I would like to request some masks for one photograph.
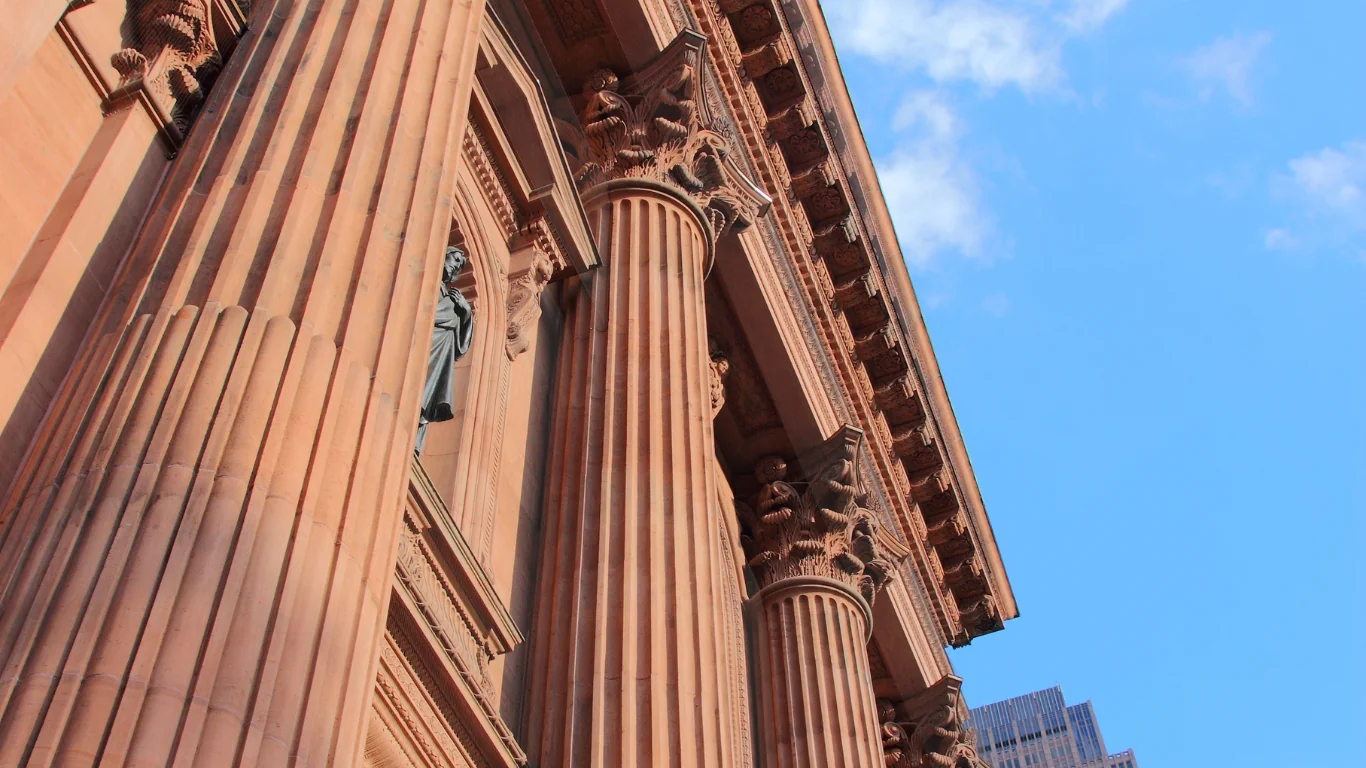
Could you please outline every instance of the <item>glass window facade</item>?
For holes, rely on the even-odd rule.
[[[1137,768],[1132,749],[1112,756],[1107,752],[1091,701],[1068,707],[1060,687],[1050,688],[970,710],[970,726],[975,729],[980,757],[994,768]]]

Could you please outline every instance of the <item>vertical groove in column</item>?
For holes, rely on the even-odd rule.
[[[862,599],[841,583],[817,577],[795,577],[771,584],[750,600],[756,634],[756,679],[760,709],[758,741],[764,764],[779,766],[848,766],[855,768],[882,766],[881,742],[878,736],[875,702],[868,670],[866,642],[870,618]]]
[[[483,7],[483,0],[267,0],[222,76],[100,318],[101,335],[85,350],[0,518],[0,765],[266,765],[347,763],[358,752],[393,565],[393,546],[427,332],[446,221]]]
[[[565,289],[567,340],[562,348],[552,445],[583,447],[552,462],[547,487],[544,559],[533,639],[535,665],[528,703],[528,751],[540,765],[665,766],[719,766],[737,763],[716,718],[730,678],[724,639],[717,624],[706,619],[722,603],[712,543],[717,526],[702,284],[707,248],[705,224],[689,204],[658,188],[620,186],[590,200],[590,223],[599,241],[605,265],[582,286]]]

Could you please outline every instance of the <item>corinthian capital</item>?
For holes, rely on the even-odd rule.
[[[962,679],[949,675],[912,698],[899,702],[880,699],[878,705],[886,764],[890,768],[989,768],[976,752],[976,736],[974,730],[966,726],[966,708],[961,695]]]
[[[164,133],[175,143],[182,141],[190,123],[245,23],[244,3],[237,0],[128,0],[127,29],[130,44],[111,56],[111,64],[121,76],[121,82],[113,97],[131,96],[141,90],[153,109]]]
[[[762,587],[796,576],[818,576],[842,581],[859,592],[871,604],[876,593],[890,579],[892,567],[879,550],[876,519],[872,512],[859,505],[858,456],[864,433],[847,425],[804,460],[810,469],[804,489],[786,480],[788,466],[782,458],[770,456],[760,460],[754,472],[762,487],[750,504],[736,503],[745,531],[742,538],[750,564]]]
[[[705,212],[715,235],[744,229],[772,203],[768,195],[743,173],[733,157],[730,139],[716,130],[702,72],[706,38],[687,29],[646,67],[625,79],[607,68],[592,72],[584,86],[578,126],[561,124],[561,131],[576,164],[575,177],[581,191],[614,179],[643,179],[667,185],[691,198]]]

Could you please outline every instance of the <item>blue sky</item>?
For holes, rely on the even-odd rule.
[[[976,705],[1060,683],[1070,701],[1093,700],[1110,750],[1135,748],[1144,768],[1227,765],[1297,768],[1350,760],[1366,719],[1366,275],[1366,3],[1351,1],[1039,0],[826,0],[825,7],[1023,615],[952,657]]]

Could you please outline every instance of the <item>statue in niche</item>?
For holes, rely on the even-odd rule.
[[[429,351],[427,374],[424,387],[415,446],[415,455],[420,455],[423,448],[429,423],[448,421],[454,419],[454,368],[457,361],[467,353],[472,343],[474,319],[471,305],[453,284],[468,261],[465,252],[457,247],[451,246],[446,249],[440,288]]]

